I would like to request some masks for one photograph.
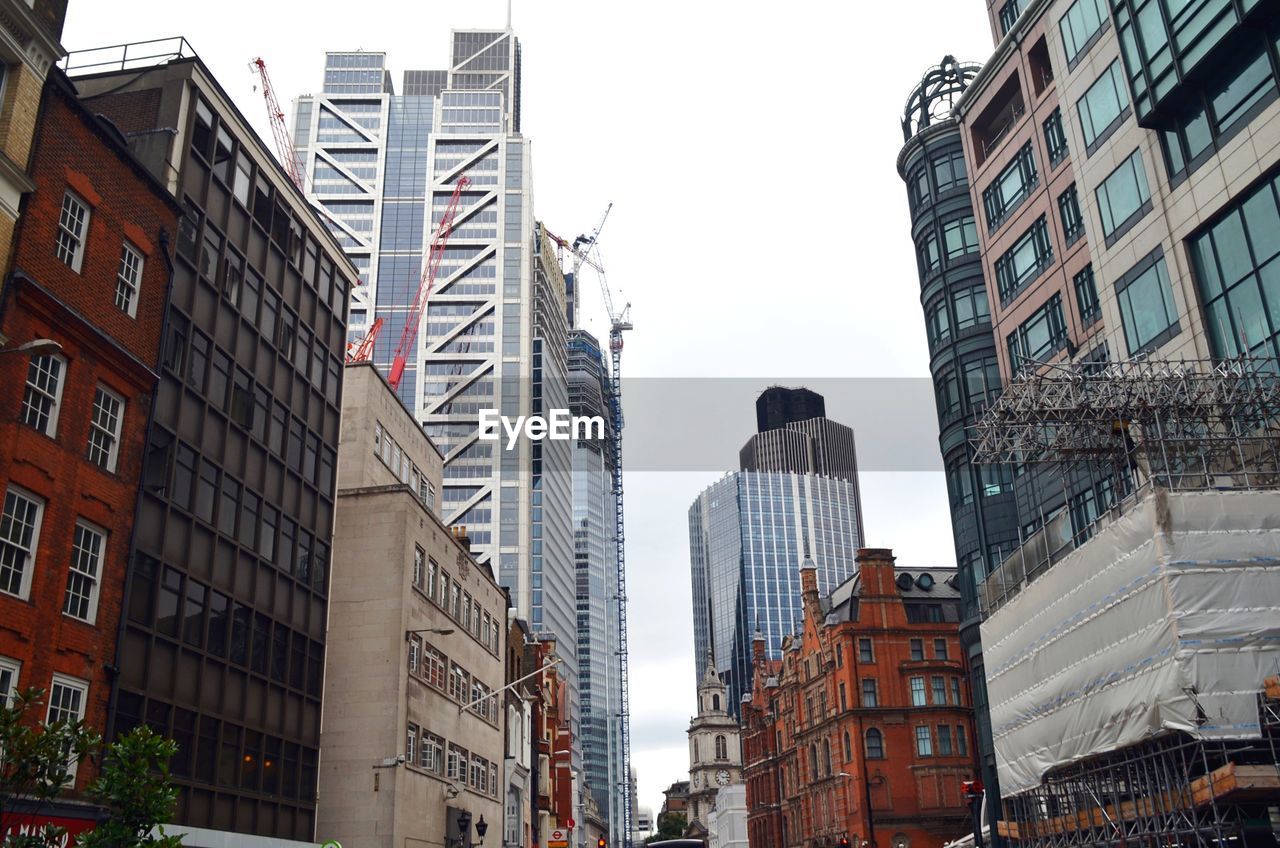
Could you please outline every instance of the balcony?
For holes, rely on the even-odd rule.
[[[973,144],[973,149],[977,152],[979,161],[975,164],[980,166],[988,157],[1014,129],[1025,114],[1025,107],[1018,76],[1016,72],[995,95],[989,104],[972,123],[970,128]]]

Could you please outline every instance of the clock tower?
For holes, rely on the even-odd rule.
[[[742,782],[741,752],[738,722],[729,711],[727,690],[717,673],[709,656],[707,665],[698,687],[698,715],[692,719],[689,727],[690,781],[686,832],[692,836],[703,836],[706,832],[708,816],[720,788]]]

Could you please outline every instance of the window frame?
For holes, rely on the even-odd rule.
[[[82,273],[85,250],[89,228],[93,213],[92,208],[87,200],[68,186],[64,191],[63,199],[59,211],[58,221],[55,232],[55,257],[78,274]],[[67,216],[69,202],[83,210],[83,216],[79,223],[79,232],[73,232],[64,221]],[[74,240],[74,245],[63,244],[68,240]]]
[[[142,251],[125,239],[122,243],[121,259],[116,278],[115,305],[131,318],[136,318],[137,303],[143,279],[145,264],[145,258]],[[136,259],[136,263],[132,263],[133,278],[129,279],[125,272],[131,267],[130,258]],[[125,303],[121,304],[123,298]]]
[[[57,427],[69,361],[62,355],[50,353],[30,356],[28,362],[27,376],[24,385],[23,400],[19,416],[22,423],[55,440],[57,436]],[[51,375],[56,382],[52,394],[45,388],[32,383],[32,369],[37,367],[37,361],[48,361],[58,364],[57,375]],[[34,414],[47,416],[47,420],[42,427],[29,420],[28,410],[36,407],[27,399],[30,392],[38,393],[41,399],[49,401],[49,406],[47,410],[42,409]]]
[[[1095,190],[1095,198],[1102,227],[1105,245],[1110,248],[1137,225],[1153,208],[1150,185],[1140,147],[1136,149],[1108,173],[1098,184]],[[1113,181],[1127,176],[1132,177],[1138,203],[1122,219],[1117,220],[1113,207],[1112,192],[1119,190],[1118,186],[1113,188],[1109,185]]]
[[[78,518],[74,526],[67,580],[63,596],[62,615],[90,625],[95,625],[104,567],[110,534],[107,530],[82,518]],[[78,567],[82,550],[78,537],[82,531],[97,537],[98,545],[93,574]],[[73,596],[73,584],[77,577],[89,583],[89,590],[86,598],[78,592]],[[86,611],[83,616],[67,610],[74,599],[82,598]]]
[[[95,392],[89,424],[86,458],[89,462],[109,473],[115,473],[118,463],[126,404],[123,397],[98,383],[95,388]],[[99,395],[116,403],[115,425],[113,430],[103,426],[99,419]],[[110,440],[105,448],[95,442],[95,436]],[[95,450],[103,454],[101,462],[94,458]]]
[[[1158,247],[1141,259],[1115,283],[1114,288],[1121,317],[1121,325],[1129,355],[1133,356],[1157,349],[1180,333],[1180,315],[1164,259],[1163,250]],[[1125,295],[1152,271],[1156,273],[1162,303],[1166,306],[1166,315],[1172,322],[1145,341],[1134,340],[1130,335],[1131,315],[1126,309],[1126,305],[1132,305],[1132,298]]]
[[[921,758],[934,756],[934,748],[932,734],[932,728],[928,725],[917,725],[915,728],[915,746],[916,756]]]
[[[1132,113],[1132,100],[1120,57],[1116,57],[1098,76],[1090,86],[1076,102],[1076,110],[1082,135],[1086,145],[1086,158],[1090,156],[1106,143],[1122,124]],[[1099,104],[1095,105],[1091,99],[1104,83],[1110,83],[1113,92],[1119,97],[1116,102],[1119,110],[1101,127],[1097,126],[1093,113]]]
[[[16,695],[20,690],[20,681],[22,662],[6,656],[0,656],[0,676],[7,672],[12,675],[10,685],[6,688],[0,686],[0,709],[12,706]]]
[[[14,519],[9,517],[7,508],[10,496],[23,500],[34,506],[34,512],[31,522],[31,537],[25,552],[25,560],[18,581],[18,592],[13,592],[0,587],[0,594],[5,594],[25,600],[29,599],[36,565],[38,560],[39,547],[43,516],[46,505],[46,500],[23,488],[11,484],[5,489],[3,502],[0,502],[0,516],[4,516],[4,521],[13,527]],[[0,554],[9,546],[22,550],[16,543],[9,539],[0,538]]]

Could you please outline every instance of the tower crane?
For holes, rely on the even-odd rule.
[[[615,506],[615,551],[618,591],[616,602],[618,623],[619,715],[620,756],[622,773],[618,790],[622,795],[622,848],[632,848],[631,832],[634,812],[631,808],[630,765],[628,641],[622,448],[623,415],[621,401],[621,356],[624,344],[623,333],[634,328],[630,318],[630,302],[619,312],[615,308],[598,247],[598,238],[612,208],[610,202],[593,232],[579,236],[571,243],[549,233],[558,245],[572,254],[575,285],[579,285],[578,273],[582,265],[588,265],[597,272],[610,325],[609,346],[611,357],[611,386],[610,409],[613,426],[612,465],[612,484]]]

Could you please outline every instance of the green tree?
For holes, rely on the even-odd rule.
[[[100,774],[88,787],[88,796],[109,810],[108,819],[78,838],[77,848],[179,848],[182,838],[163,834],[163,828],[156,828],[171,819],[178,792],[169,782],[169,761],[177,752],[177,744],[156,734],[143,724],[118,739],[105,752]]]
[[[658,831],[647,839],[645,843],[682,838],[687,825],[686,816],[682,813],[668,813],[659,817],[658,826]]]
[[[56,845],[64,834],[63,829],[50,825],[38,833],[18,834],[14,817],[40,814],[67,788],[72,785],[74,767],[100,744],[100,735],[79,721],[61,721],[47,725],[35,719],[45,695],[44,690],[28,689],[15,694],[12,705],[5,705],[0,698],[0,844],[5,848],[43,848]]]

